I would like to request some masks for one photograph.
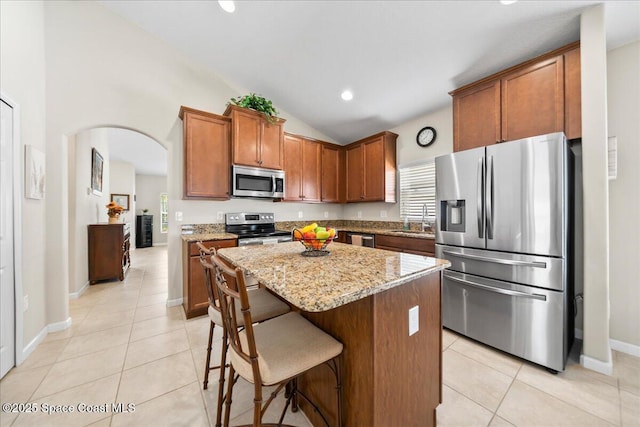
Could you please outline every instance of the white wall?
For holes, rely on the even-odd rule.
[[[599,5],[584,11],[581,17],[582,129],[583,189],[584,249],[584,335],[582,361],[585,366],[604,372],[610,372],[612,366],[609,342],[609,265],[607,254],[609,250],[608,230],[609,226],[608,208],[607,155],[607,94],[606,87],[607,79],[604,5]]]
[[[396,152],[398,167],[402,167],[444,154],[452,153],[453,149],[453,120],[452,105],[445,108],[416,118],[389,130],[398,134]],[[401,221],[399,203],[393,203],[351,203],[344,206],[344,218],[352,220],[358,219],[358,211],[362,214],[362,220],[378,220]],[[425,126],[430,126],[436,128],[437,136],[435,142],[430,146],[425,148],[418,146],[416,142],[416,133]],[[387,214],[386,218],[381,217],[383,211]]]
[[[608,136],[617,136],[618,150],[618,172],[617,179],[609,181],[610,252],[609,256],[610,270],[609,274],[611,307],[610,334],[612,339],[640,347],[640,281],[638,274],[638,262],[640,258],[640,64],[640,41],[635,42],[608,52],[607,57],[608,123]]]
[[[77,294],[88,282],[88,225],[107,221],[106,206],[110,199],[110,175],[109,148],[107,130],[103,128],[85,131],[80,133],[73,138],[74,142],[69,144],[69,214],[69,284],[68,288],[70,294]],[[92,148],[96,148],[105,160],[103,167],[103,188],[102,195],[90,193],[92,161]]]
[[[46,124],[45,85],[45,59],[44,14],[42,2],[11,2],[1,1],[0,6],[0,90],[19,105],[21,112],[20,132],[22,145],[31,145],[46,153],[46,194],[43,200],[25,199],[22,195],[22,230],[18,231],[23,243],[22,257],[22,283],[24,294],[29,296],[29,308],[24,314],[23,330],[16,333],[22,336],[25,347],[38,335],[50,320],[47,315],[48,285],[48,277],[45,273],[45,254],[49,258],[58,258],[46,250],[45,242],[46,238],[45,219],[49,214],[46,204],[55,197],[55,192],[51,191],[50,174],[52,156],[45,141]],[[16,179],[22,180],[24,175],[20,169],[13,172]],[[66,251],[57,250],[52,253],[64,256]]]
[[[109,201],[112,194],[124,194],[129,195],[129,210],[120,215],[119,222],[130,223],[131,227],[131,241],[135,242],[135,214],[136,204],[133,197],[136,193],[136,178],[134,165],[128,162],[120,161],[109,161],[110,175],[109,183],[110,187],[110,191],[108,195]],[[105,208],[103,214],[108,218]]]
[[[141,175],[136,175],[136,215],[142,215],[142,209],[148,209],[148,215],[153,215],[153,245],[160,244],[166,244],[168,233],[160,233],[160,195],[167,192],[167,176]]]

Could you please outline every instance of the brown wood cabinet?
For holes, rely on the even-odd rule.
[[[501,91],[502,123],[501,142],[513,140],[555,132],[564,131],[564,70],[562,54],[552,58],[541,61],[505,75],[501,80]]]
[[[321,202],[321,164],[322,160],[321,153],[322,145],[320,142],[296,135],[285,133],[284,140],[285,201],[294,201],[317,202]]]
[[[279,119],[274,123],[269,123],[263,114],[258,112],[229,104],[223,115],[231,117],[232,125],[231,139],[232,153],[232,163],[241,165],[277,169],[283,169],[283,156],[284,133],[283,129],[284,119]]]
[[[555,132],[564,131],[568,139],[579,138],[581,134],[580,85],[580,62],[579,43],[576,42],[458,89],[450,93],[453,97],[454,151],[459,151],[527,137]]]
[[[93,284],[100,280],[104,280],[117,278],[122,282],[130,265],[130,225],[124,224],[94,224],[88,225],[88,263],[89,283]]]
[[[190,318],[206,314],[208,309],[208,293],[206,289],[203,267],[200,262],[199,251],[196,242],[189,242],[183,241],[183,263],[182,267],[183,271],[183,307],[187,318]],[[213,248],[233,247],[237,246],[237,239],[219,240],[203,241],[202,243],[208,248],[215,247]]]
[[[231,120],[227,117],[192,109],[182,106],[179,116],[183,121],[184,173],[183,199],[228,199],[230,192],[230,134]]]
[[[564,78],[565,110],[565,132],[567,139],[581,138],[581,73],[580,48],[577,47],[564,54]]]
[[[385,131],[353,143],[346,146],[346,202],[364,202],[373,201],[396,202],[396,144],[397,134]]]
[[[377,234],[375,237],[375,246],[377,249],[381,249],[427,256],[435,256],[435,239],[416,238],[401,236],[393,236],[381,234]]]
[[[345,194],[345,171],[346,167],[345,160],[345,152],[342,147],[332,144],[322,143],[321,182],[321,201],[326,202],[343,203],[346,201]]]

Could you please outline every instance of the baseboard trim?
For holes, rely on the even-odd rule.
[[[182,305],[183,301],[183,298],[179,298],[177,299],[167,300],[166,305],[168,307],[170,307]]]
[[[88,281],[76,292],[72,293],[69,294],[69,299],[77,299],[89,288],[90,284]]]
[[[72,318],[68,317],[65,321],[53,323],[47,326],[48,332],[56,332],[68,329],[71,326],[72,322]]]
[[[18,366],[24,362],[37,347],[46,337],[48,333],[48,326],[45,326],[22,350],[21,357],[16,359],[16,366]]]
[[[640,357],[640,346],[613,339],[609,339],[609,344],[611,349],[614,350],[637,357]],[[583,340],[583,330],[576,328],[574,333],[576,339]]]
[[[637,357],[640,357],[640,346],[612,339],[610,339],[610,345],[611,349]]]
[[[612,360],[605,362],[582,354],[580,357],[580,363],[584,368],[588,369],[607,375],[611,375],[613,371],[613,364]]]

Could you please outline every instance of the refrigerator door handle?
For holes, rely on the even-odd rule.
[[[477,214],[478,236],[480,238],[484,238],[484,224],[485,220],[484,215],[484,197],[485,175],[483,162],[483,158],[479,158],[477,168]]]
[[[443,250],[443,253],[451,255],[458,257],[463,258],[494,263],[498,264],[502,264],[516,266],[522,266],[538,268],[543,268],[543,269],[547,267],[547,263],[544,262],[532,261],[512,260],[496,258],[492,258],[476,255],[466,254],[454,252],[453,251]]]
[[[449,275],[445,271],[445,276],[447,279],[484,290],[496,293],[512,296],[534,299],[544,301],[546,301],[546,296],[539,294],[531,294],[523,292],[499,288],[494,287],[472,281],[467,280],[454,277]]]
[[[487,239],[493,239],[493,203],[494,193],[493,189],[494,185],[493,157],[494,156],[490,156],[486,174],[486,199],[485,203],[486,209],[486,221]]]

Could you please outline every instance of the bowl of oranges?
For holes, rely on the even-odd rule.
[[[306,249],[302,253],[303,256],[324,256],[330,253],[326,248],[333,240],[336,234],[336,230],[332,228],[319,226],[317,223],[312,223],[300,229],[294,229],[292,232],[292,239],[295,241],[300,241]]]

